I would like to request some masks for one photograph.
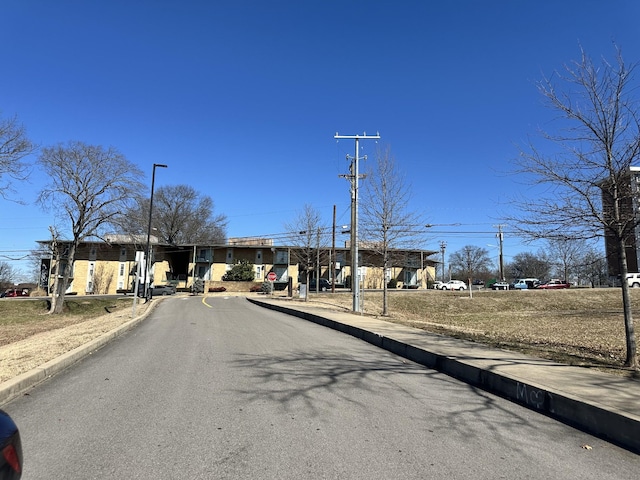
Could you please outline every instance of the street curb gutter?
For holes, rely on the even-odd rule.
[[[85,357],[90,355],[124,333],[134,328],[144,320],[156,306],[158,302],[154,302],[143,314],[129,321],[93,340],[74,349],[41,365],[0,384],[0,406],[7,403],[43,381],[62,371]]]
[[[640,453],[640,419],[626,412],[607,407],[586,399],[578,398],[559,391],[551,391],[525,379],[493,372],[456,358],[432,352],[361,328],[308,312],[247,298],[253,304],[301,318],[326,327],[345,333],[414,362],[436,370],[483,390],[490,392],[620,446],[635,453]]]

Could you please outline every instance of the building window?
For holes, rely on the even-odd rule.
[[[286,250],[277,250],[276,249],[275,254],[274,264],[288,264],[288,251]]]

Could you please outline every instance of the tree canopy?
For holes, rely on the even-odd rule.
[[[153,198],[152,227],[153,235],[157,236],[160,242],[172,245],[191,244],[207,244],[212,245],[225,243],[227,219],[224,214],[215,214],[213,200],[209,196],[199,193],[192,186],[182,184],[161,186],[155,190]],[[147,229],[150,198],[140,198],[136,207],[130,209],[123,227],[126,233],[137,234],[144,234]]]

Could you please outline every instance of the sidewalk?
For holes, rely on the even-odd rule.
[[[508,351],[491,349],[481,345],[434,334],[417,329],[347,312],[343,313],[276,299],[247,299],[254,304],[299,317],[348,334],[403,357],[520,404],[640,454],[640,382],[581,367],[573,367]]]

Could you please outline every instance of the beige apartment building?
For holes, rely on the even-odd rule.
[[[241,239],[230,239],[225,245],[163,245],[152,239],[151,250],[150,283],[157,285],[174,284],[178,290],[189,291],[195,281],[203,281],[206,291],[212,287],[229,285],[221,279],[238,261],[245,260],[254,265],[255,282],[265,282],[270,271],[276,274],[275,287],[282,289],[291,284],[294,289],[305,279],[297,260],[300,248],[292,246],[275,246],[270,239],[246,241]],[[125,293],[133,290],[138,273],[144,271],[144,264],[136,260],[141,258],[147,244],[128,237],[118,235],[106,239],[110,242],[94,241],[83,242],[78,246],[72,272],[72,281],[67,291],[80,295]],[[435,278],[435,269],[437,262],[430,257],[439,252],[429,250],[392,250],[392,266],[386,272],[386,280],[395,279],[399,288],[427,288]],[[351,279],[350,248],[320,248],[318,253],[320,278],[334,280],[339,287],[349,287]],[[379,264],[380,256],[373,249],[361,248],[359,261],[362,287],[369,289],[381,289],[385,276]],[[56,260],[52,258],[42,258],[41,287],[49,291],[56,273]],[[41,246],[50,247],[50,242],[40,241]],[[311,274],[312,279],[316,276],[317,266]],[[141,283],[145,274],[139,274]]]

